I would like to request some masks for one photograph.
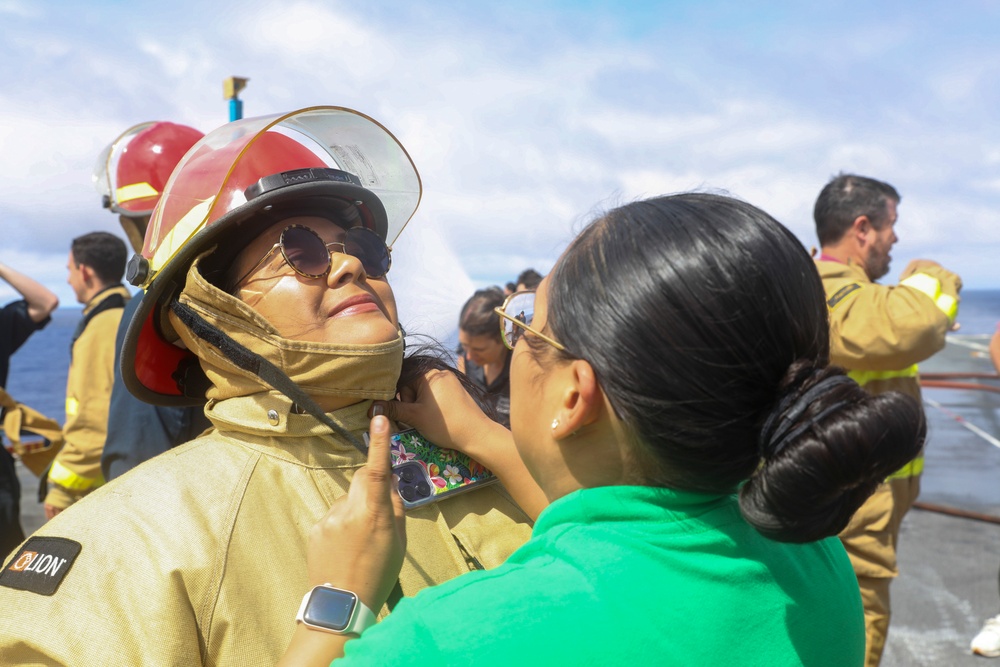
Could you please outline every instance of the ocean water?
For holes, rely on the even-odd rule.
[[[80,309],[57,309],[53,316],[52,321],[45,329],[33,335],[12,358],[7,391],[18,400],[62,422],[64,418],[64,406],[66,379],[69,361],[69,342],[80,316]],[[963,292],[959,317],[961,327],[958,333],[963,335],[978,334],[992,334],[1000,321],[1000,290],[970,290]],[[453,347],[457,337],[457,331],[444,337],[442,342]]]
[[[64,408],[67,374],[70,358],[70,339],[81,317],[81,310],[77,308],[60,308],[53,313],[51,322],[42,330],[34,333],[22,347],[12,356],[6,389],[15,399],[63,423],[65,418]],[[108,345],[115,344],[112,339]]]
[[[971,290],[962,292],[958,320],[961,326],[957,333],[965,335],[994,334],[1000,321],[1000,290]]]
[[[921,498],[926,501],[976,511],[1000,514],[1000,448],[966,428],[971,424],[1000,439],[1000,394],[965,390],[927,389],[924,396],[939,405],[927,404],[928,425],[927,466],[923,477]],[[45,329],[33,335],[11,360],[8,390],[14,397],[62,423],[64,419],[65,384],[69,361],[69,341],[81,315],[79,309],[59,309]],[[964,292],[960,312],[961,336],[949,336],[950,343],[945,350],[921,365],[923,372],[988,372],[993,370],[985,351],[988,338],[996,329],[1000,316],[1000,290]],[[41,507],[34,499],[37,481],[22,465],[19,470],[22,486],[22,525],[29,534],[45,522]],[[456,330],[441,339],[448,349],[453,349],[457,340]]]

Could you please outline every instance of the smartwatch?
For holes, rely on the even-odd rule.
[[[322,584],[315,587],[305,594],[295,620],[311,628],[336,634],[345,634],[359,635],[376,621],[375,615],[353,592],[333,587],[329,584]]]

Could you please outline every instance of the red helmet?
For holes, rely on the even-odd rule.
[[[116,213],[129,217],[143,217],[151,214],[160,197],[172,171],[187,151],[205,135],[193,128],[169,122],[147,122],[129,128],[105,149],[99,157],[93,176],[95,185],[104,198],[104,205]]]
[[[146,291],[126,334],[121,357],[121,374],[131,393],[148,402],[167,405],[189,405],[204,401],[201,388],[184,387],[178,379],[186,366],[197,365],[193,353],[175,346],[164,310],[177,295],[195,258],[211,246],[232,256],[275,220],[271,214],[325,216],[344,226],[367,226],[391,245],[416,210],[421,196],[420,176],[402,145],[380,124],[359,112],[339,107],[314,107],[287,114],[239,120],[209,133],[186,154],[172,174],[147,228],[142,254],[133,256],[125,273],[129,281]]]

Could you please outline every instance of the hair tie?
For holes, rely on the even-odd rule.
[[[854,380],[845,375],[832,375],[821,380],[796,399],[796,393],[786,395],[768,418],[760,434],[759,445],[760,455],[764,456],[770,449],[770,455],[775,457],[792,440],[834,411],[849,403],[849,400],[839,401],[821,411],[807,422],[790,431],[792,427],[814,400],[835,386],[848,383],[856,384]],[[777,425],[769,436],[771,428],[777,419]],[[790,408],[787,406],[794,401]]]

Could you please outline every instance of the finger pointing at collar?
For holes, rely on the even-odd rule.
[[[314,585],[326,583],[355,592],[376,613],[383,606],[398,578],[405,550],[405,520],[402,501],[394,488],[390,457],[390,437],[388,420],[383,416],[377,416],[371,421],[368,463],[356,472],[347,495],[335,501],[326,515],[311,529],[308,550],[308,567],[310,583]]]

